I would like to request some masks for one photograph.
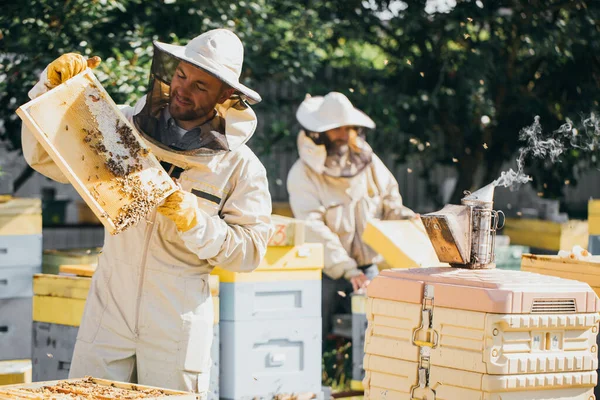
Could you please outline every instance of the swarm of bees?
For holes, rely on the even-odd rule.
[[[84,136],[83,140],[94,152],[103,157],[105,168],[112,176],[109,189],[116,189],[121,196],[119,200],[128,199],[128,203],[121,207],[117,215],[113,220],[116,229],[115,234],[121,232],[146,217],[149,213],[163,198],[168,189],[161,189],[151,182],[145,186],[136,173],[143,169],[142,158],[149,154],[148,149],[141,147],[129,126],[122,124],[117,120],[115,124],[115,129],[119,137],[117,143],[127,149],[128,155],[115,154],[107,149],[103,141],[103,134],[97,129],[83,129]],[[98,183],[91,187],[90,194],[105,207],[106,203],[100,197],[98,189],[103,183]],[[107,218],[109,216],[104,212],[103,217]],[[88,178],[88,182],[92,179],[92,174]],[[86,158],[82,155],[82,161]],[[99,180],[98,175],[94,177]],[[98,165],[94,168],[99,169]]]

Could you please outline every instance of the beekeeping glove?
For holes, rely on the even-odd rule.
[[[62,55],[48,65],[47,70],[47,78],[49,87],[52,88],[59,85],[64,82],[82,72],[87,68],[96,68],[100,63],[100,58],[96,56],[89,59],[84,58],[82,55],[74,53],[67,53]]]
[[[73,53],[68,53],[62,55],[47,66],[41,74],[40,79],[32,89],[28,93],[29,99],[34,99],[60,84],[73,77],[87,68],[96,68],[100,63],[100,58],[96,56],[86,60],[83,56]]]
[[[198,205],[196,196],[192,193],[181,190],[178,190],[167,197],[163,204],[156,208],[158,212],[172,220],[176,225],[178,230],[182,232],[186,232],[192,228],[197,224],[197,217]]]

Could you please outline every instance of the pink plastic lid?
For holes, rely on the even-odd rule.
[[[430,268],[396,269],[383,271],[368,286],[367,293],[369,297],[412,303],[422,303],[425,283],[434,287],[434,306],[502,314],[523,314],[536,313],[553,314],[597,312],[600,310],[600,300],[587,283],[550,276],[527,272],[496,269],[480,270],[445,267]]]

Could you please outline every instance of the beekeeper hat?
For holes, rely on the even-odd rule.
[[[343,93],[331,92],[325,96],[308,97],[302,102],[297,111],[296,116],[297,120],[305,129],[315,132],[322,132],[344,126],[354,126],[365,127],[371,129],[375,128],[375,122],[363,112],[353,106],[349,99]]]
[[[250,104],[255,104],[262,100],[258,93],[239,82],[244,56],[244,50],[243,45],[239,38],[231,31],[224,29],[214,29],[197,36],[184,46],[155,42],[155,46],[162,51],[167,53],[180,60],[187,62],[200,68],[215,76],[243,95]]]

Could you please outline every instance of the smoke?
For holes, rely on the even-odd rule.
[[[494,186],[510,187],[513,191],[521,184],[529,182],[533,179],[524,173],[525,160],[529,157],[544,159],[551,163],[561,162],[560,157],[566,150],[573,148],[579,149],[585,152],[590,152],[600,148],[600,121],[596,115],[592,113],[589,117],[583,117],[581,126],[578,130],[570,119],[556,130],[549,138],[544,138],[539,116],[536,116],[532,125],[521,130],[519,134],[519,140],[524,141],[525,145],[519,149],[519,154],[517,158],[517,172],[512,169],[502,172],[500,177],[493,182]]]

